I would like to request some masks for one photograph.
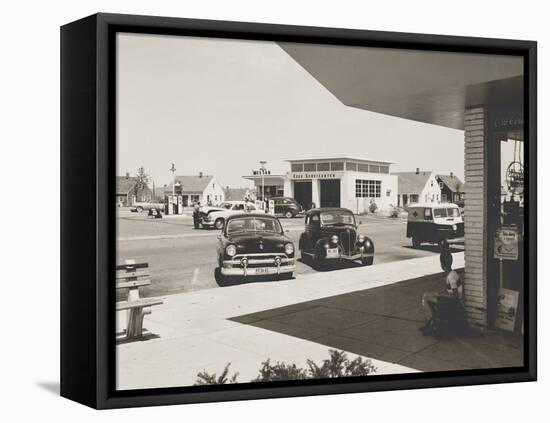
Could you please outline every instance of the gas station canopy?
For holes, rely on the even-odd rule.
[[[464,110],[469,107],[505,100],[522,101],[523,79],[523,58],[516,56],[397,49],[289,43],[279,43],[281,48],[345,105],[384,114],[457,129],[463,129]],[[494,94],[501,98],[495,100]]]

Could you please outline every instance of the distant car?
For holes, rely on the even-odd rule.
[[[274,214],[277,216],[283,216],[287,218],[293,218],[304,214],[304,210],[302,206],[298,202],[292,198],[288,197],[274,197],[270,199],[274,201]]]
[[[150,208],[148,212],[148,218],[152,218],[157,219],[164,217],[162,215],[161,209],[157,208]]]
[[[300,235],[299,246],[302,260],[307,262],[311,260],[314,267],[319,268],[328,262],[344,260],[359,261],[364,265],[372,265],[374,258],[374,243],[370,238],[358,232],[357,224],[354,215],[350,210],[343,208],[319,208],[310,210],[306,213],[305,224],[305,231]]]
[[[295,268],[295,250],[293,242],[285,234],[279,221],[276,217],[262,213],[241,213],[227,217],[222,233],[218,238],[217,254],[218,258],[218,270],[220,277],[233,276],[241,276],[245,277],[265,275],[278,275],[282,278],[291,278]]]
[[[459,206],[453,203],[414,203],[408,206],[408,216],[406,232],[406,236],[412,239],[412,244],[414,248],[419,248],[423,242],[437,243],[444,239],[452,239],[464,237],[464,221]]]
[[[140,212],[147,211],[152,208],[160,209],[164,209],[165,206],[164,203],[152,202],[136,202],[131,205],[130,211],[135,212]]]
[[[230,216],[246,212],[255,212],[258,210],[254,203],[242,201],[227,201],[222,203],[217,207],[200,208],[199,214],[200,222],[204,228],[210,229],[214,228],[219,230],[223,229],[226,219]]]

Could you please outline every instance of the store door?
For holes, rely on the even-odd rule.
[[[312,181],[294,181],[294,199],[306,210],[310,209],[312,202]]]
[[[504,130],[496,131],[489,137],[490,147],[488,158],[489,177],[488,182],[488,232],[487,253],[488,311],[489,323],[497,327],[502,324],[503,306],[509,314],[515,314],[509,330],[520,331],[523,318],[524,278],[524,141],[523,127]]]
[[[328,179],[326,180],[320,180],[320,197],[321,207],[340,207],[340,179]]]

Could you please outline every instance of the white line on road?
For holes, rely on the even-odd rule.
[[[194,285],[196,283],[198,276],[199,272],[199,268],[195,268],[193,274],[191,282],[191,285]]]
[[[218,231],[214,231],[210,232],[193,233],[185,234],[170,234],[156,235],[146,236],[126,237],[122,237],[116,239],[120,242],[133,241],[158,240],[163,239],[175,239],[193,237],[210,237],[219,235],[221,233]],[[293,232],[296,231],[301,231],[304,229],[301,227],[294,227],[290,228],[285,229]]]

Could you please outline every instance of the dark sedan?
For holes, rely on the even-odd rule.
[[[321,267],[326,262],[341,260],[359,261],[364,265],[372,265],[374,258],[374,244],[371,239],[359,233],[354,215],[350,210],[342,208],[318,208],[307,211],[305,222],[305,230],[302,234],[299,241],[299,247],[303,261],[312,260],[315,267]]]
[[[226,219],[222,234],[218,236],[218,245],[217,250],[219,270],[222,277],[229,276],[240,276],[244,277],[266,275],[277,275],[282,278],[291,278],[296,267],[295,260],[295,250],[292,241],[286,236],[278,219],[270,215],[253,213],[244,213],[231,216]]]

